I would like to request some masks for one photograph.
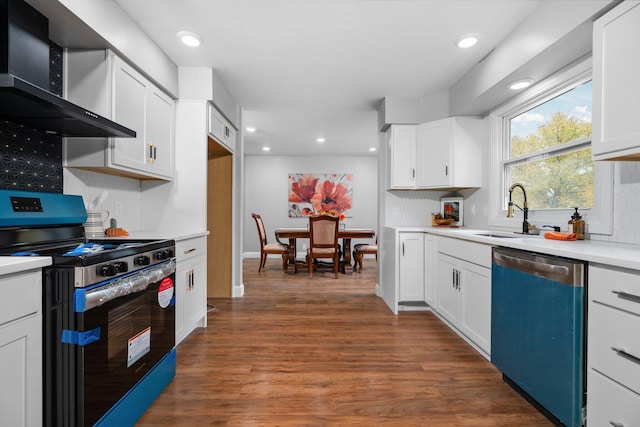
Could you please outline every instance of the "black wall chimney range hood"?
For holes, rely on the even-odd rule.
[[[22,0],[0,0],[0,99],[0,118],[65,137],[136,137],[136,132],[68,101],[43,88],[49,88],[49,23],[46,17]]]

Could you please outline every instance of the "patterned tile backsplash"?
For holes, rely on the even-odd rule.
[[[0,120],[0,188],[24,191],[32,191],[56,193],[63,193],[62,142],[61,137],[20,125],[4,120]],[[50,91],[60,96],[62,95],[62,52],[62,48],[54,43],[50,43]]]

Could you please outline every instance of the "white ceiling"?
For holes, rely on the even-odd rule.
[[[448,89],[498,44],[544,0],[180,0],[116,0],[122,7],[167,54],[179,66],[205,66],[215,69],[223,83],[244,111],[244,125],[256,126],[257,132],[245,135],[245,154],[263,154],[261,146],[271,146],[270,155],[370,155],[369,148],[378,145],[377,107],[385,96],[409,97],[416,98]],[[188,48],[179,42],[175,33],[184,30],[195,32],[205,40],[199,48]],[[480,41],[476,47],[464,51],[454,46],[455,39],[466,33],[479,33]],[[321,136],[327,139],[323,145],[314,141]]]

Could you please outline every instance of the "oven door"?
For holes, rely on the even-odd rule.
[[[76,408],[78,419],[86,426],[93,425],[173,348],[175,341],[175,261],[173,260],[93,288],[76,290],[74,301],[77,330],[76,336],[77,384],[77,396],[81,401]]]

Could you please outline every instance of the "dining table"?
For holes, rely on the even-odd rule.
[[[375,232],[373,229],[359,228],[340,228],[338,232],[338,238],[342,240],[342,256],[340,262],[340,271],[345,274],[352,274],[353,270],[350,268],[351,264],[351,239],[370,239],[375,237]],[[304,228],[279,228],[275,230],[276,239],[288,239],[289,248],[289,252],[287,264],[287,274],[296,274],[298,264],[306,266],[306,261],[296,260],[296,243],[297,239],[310,239],[310,230],[306,227]]]

